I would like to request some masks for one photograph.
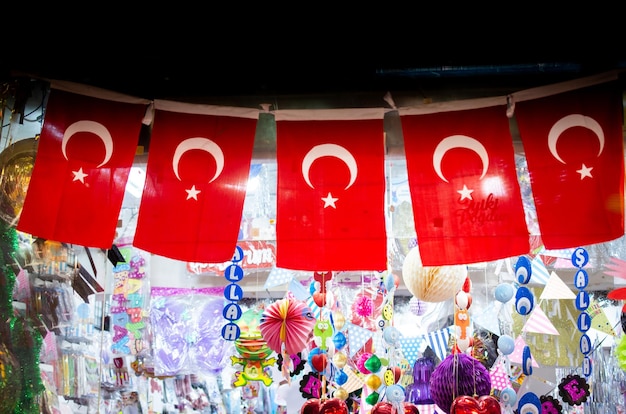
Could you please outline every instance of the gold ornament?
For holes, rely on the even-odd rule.
[[[345,401],[349,396],[348,392],[343,388],[340,387],[334,391],[333,396],[334,397],[339,399]]]
[[[346,321],[345,317],[342,312],[337,310],[333,312],[333,322],[335,330],[336,331],[340,331],[344,326]]]
[[[34,164],[38,141],[34,138],[19,140],[5,149],[0,154],[0,217],[8,223],[12,224],[21,211],[28,187]]]
[[[341,369],[346,365],[347,361],[347,356],[344,354],[346,353],[338,352],[334,354],[333,358],[333,362],[337,368]]]

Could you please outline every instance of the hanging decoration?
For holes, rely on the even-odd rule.
[[[490,395],[491,389],[491,381],[489,373],[485,367],[477,360],[473,357],[463,353],[454,353],[449,355],[436,367],[431,376],[430,383],[430,391],[432,399],[439,408],[447,414],[451,414],[450,408],[454,400],[459,396],[474,396],[478,397]]]
[[[472,324],[470,318],[469,309],[472,302],[472,297],[470,293],[471,285],[471,281],[469,277],[467,277],[462,289],[457,292],[454,300],[455,304],[454,313],[454,322],[456,330],[455,341],[455,352],[466,352],[473,344],[473,335]]]
[[[311,309],[302,302],[294,299],[286,298],[274,302],[266,307],[261,317],[259,327],[262,335],[270,349],[286,358],[304,350],[311,334],[316,321],[312,314]]]
[[[241,318],[236,322],[239,329],[240,335],[235,342],[235,349],[242,356],[238,357],[232,354],[231,359],[232,365],[240,365],[244,368],[234,373],[235,379],[232,385],[236,387],[245,386],[250,381],[260,381],[267,386],[271,385],[273,382],[270,371],[270,367],[276,363],[276,358],[271,356],[273,352],[264,339],[259,329],[259,325],[262,314],[262,309],[252,308],[244,312]]]
[[[117,250],[120,254],[120,261],[114,262],[113,273],[115,286],[111,300],[110,314],[113,331],[113,337],[111,351],[116,354],[136,355],[141,353],[148,345],[146,330],[146,322],[144,317],[149,311],[146,306],[149,295],[149,286],[145,259],[137,249],[130,244],[121,244]]]
[[[589,281],[589,277],[587,273],[583,268],[589,261],[589,253],[583,248],[576,248],[572,254],[571,259],[573,265],[577,270],[574,276],[574,285],[580,291],[576,297],[576,307],[580,312],[577,321],[577,327],[581,334],[579,346],[580,351],[584,355],[582,363],[582,371],[584,376],[588,378],[592,372],[592,362],[589,354],[592,350],[591,338],[587,335],[587,331],[591,328],[591,317],[587,311],[590,303],[589,294],[584,290],[587,286]]]
[[[540,396],[540,400],[542,409],[542,413],[544,412],[552,414],[562,414],[562,407],[559,401],[553,397],[548,395],[544,396]]]
[[[586,401],[590,394],[589,385],[584,378],[577,375],[569,375],[558,384],[559,394],[563,401],[571,405],[581,405]]]
[[[406,286],[413,296],[420,300],[428,302],[443,302],[453,297],[462,288],[467,276],[467,267],[463,265],[439,266],[423,266],[419,251],[417,247],[413,247],[406,256],[403,263],[402,275]]]
[[[477,398],[469,396],[460,396],[454,399],[451,406],[450,411],[451,414],[462,414],[471,413],[482,414],[480,413],[489,414],[501,414],[501,408],[498,401],[495,397],[488,395],[484,395]]]
[[[240,337],[241,333],[239,326],[234,322],[242,317],[242,311],[237,302],[243,298],[243,289],[236,283],[243,279],[244,275],[243,269],[239,264],[244,258],[243,249],[237,245],[232,259],[232,263],[224,269],[224,274],[227,281],[231,282],[224,290],[225,299],[230,302],[225,305],[223,312],[223,317],[229,321],[222,329],[222,337],[226,340],[231,341],[235,341]]]

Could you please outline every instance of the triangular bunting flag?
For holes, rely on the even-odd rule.
[[[326,308],[320,308],[315,302],[313,298],[314,297],[309,296],[306,302],[313,314],[313,315],[316,319],[327,318],[328,318],[329,310]]]
[[[351,323],[347,323],[348,341],[350,353],[349,357],[353,357],[367,342],[372,336],[372,332],[369,330],[356,325]]]
[[[498,319],[498,315],[500,310],[499,306],[496,310],[496,305],[501,305],[500,302],[495,303],[491,302],[482,310],[480,314],[472,316],[472,322],[477,325],[497,335],[501,335],[500,325]]]
[[[576,295],[572,291],[553,270],[540,297],[540,300],[547,299],[575,299]]]
[[[302,301],[306,301],[311,295],[309,291],[297,280],[294,277],[289,283],[288,288],[295,298]]]
[[[589,306],[586,311],[592,319],[591,322],[591,328],[601,332],[612,336],[616,336],[616,333],[612,325],[609,321],[607,316],[600,304],[596,300],[592,300]]]
[[[522,332],[531,332],[543,334],[560,335],[558,331],[551,322],[543,311],[539,306],[535,306],[535,309],[531,313],[528,319],[522,328]]]
[[[539,283],[537,284],[545,285],[549,278],[549,273],[544,263],[538,254],[531,262],[532,272],[530,282]]]
[[[511,383],[508,375],[506,371],[504,363],[504,359],[499,357],[498,359],[491,368],[489,372],[493,389],[502,390],[506,388],[511,387]]]
[[[415,362],[420,356],[423,337],[400,337],[399,341],[402,352],[404,356],[407,360],[411,368]]]
[[[450,335],[450,327],[448,327],[437,331],[431,332],[424,336],[432,350],[433,350],[439,359],[443,361],[448,353],[448,343]]]
[[[272,287],[278,286],[289,282],[295,277],[292,271],[285,269],[274,267],[270,272],[268,276],[264,285],[264,289],[268,289]]]
[[[509,361],[514,364],[522,364],[523,358],[523,350],[526,345],[526,341],[519,335],[515,341],[515,347],[513,352],[509,356]],[[532,367],[539,367],[535,359],[531,353]]]

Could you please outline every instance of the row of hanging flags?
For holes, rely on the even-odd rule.
[[[385,270],[387,266],[387,239],[385,221],[385,145],[383,123],[385,112],[395,109],[400,116],[418,246],[424,266],[477,263],[530,253],[529,236],[518,179],[509,118],[515,118],[525,154],[537,219],[543,243],[547,249],[569,248],[613,240],[624,235],[624,170],[622,93],[617,72],[605,74],[518,92],[508,96],[426,105],[420,107],[273,111],[276,124],[277,201],[276,212],[276,267],[316,271]],[[137,148],[142,122],[150,125],[151,133],[145,180],[133,243],[137,248],[172,259],[203,263],[221,263],[231,259],[237,242],[252,157],[257,120],[262,110],[141,99],[52,80],[35,162],[17,229],[34,236],[79,245],[109,249],[113,244],[126,184]]]

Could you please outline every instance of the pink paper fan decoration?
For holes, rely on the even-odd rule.
[[[309,307],[301,301],[286,298],[277,301],[268,306],[264,311],[260,319],[259,328],[263,337],[269,348],[279,354],[283,352],[283,346],[285,352],[290,355],[294,355],[302,351],[306,347],[316,321]]]

